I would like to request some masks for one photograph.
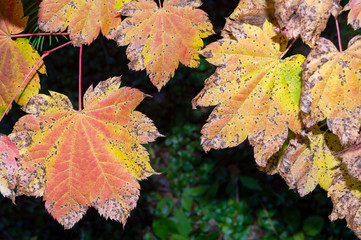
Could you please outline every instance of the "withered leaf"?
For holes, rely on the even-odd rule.
[[[326,27],[330,15],[337,16],[341,10],[340,0],[322,0],[318,1],[308,0],[275,0],[275,14],[280,26],[279,31],[289,39],[296,38],[299,36],[310,46],[314,46],[321,33]]]
[[[262,27],[266,19],[274,25],[277,23],[275,17],[274,9],[274,5],[273,1],[265,0],[240,0],[239,4],[227,20],[226,25],[230,24],[232,20],[241,23],[246,23],[257,26]],[[227,29],[227,27],[224,28]]]
[[[358,238],[361,238],[361,182],[349,176],[346,169],[342,167],[336,171],[333,178],[332,183],[328,191],[328,195],[331,199],[333,203],[333,209],[331,215],[328,217],[333,221],[339,219],[345,218],[347,222],[347,226],[352,229]]]
[[[344,164],[350,176],[361,181],[361,148],[361,142],[357,144],[353,145],[350,147],[337,154],[336,157],[341,157]]]
[[[340,162],[334,157],[333,152],[342,150],[337,136],[330,133],[322,133],[318,127],[314,127],[310,133],[308,139],[300,138],[302,139],[294,139],[290,141],[290,144],[285,151],[283,155],[278,169],[280,174],[285,180],[288,185],[291,189],[296,189],[301,196],[304,196],[311,192],[319,184],[323,189],[327,190],[331,183],[335,171],[340,164]]]
[[[343,11],[350,11],[348,15],[348,19],[347,21],[355,30],[360,28],[361,26],[361,0],[350,0],[346,6],[344,7]]]
[[[14,190],[16,186],[18,173],[18,168],[17,163],[15,159],[19,159],[20,155],[18,150],[15,144],[14,145],[6,135],[0,134],[0,193],[5,197],[11,198],[14,204],[15,200],[15,195]]]
[[[350,145],[356,142],[358,138],[361,125],[361,71],[359,71],[361,64],[361,36],[356,36],[349,42],[347,50],[339,52],[332,42],[324,38],[320,38],[316,46],[312,49],[303,66],[303,84],[301,96],[301,103],[300,107],[302,112],[304,124],[309,127],[327,118],[327,125],[332,132],[338,135],[343,145]]]

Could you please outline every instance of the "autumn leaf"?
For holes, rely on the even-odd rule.
[[[205,150],[224,148],[237,146],[249,136],[249,141],[255,148],[255,157],[259,166],[265,167],[269,158],[282,146],[287,137],[289,128],[297,134],[300,130],[301,123],[298,117],[299,111],[299,101],[301,86],[301,65],[304,60],[303,55],[296,55],[283,60],[279,58],[286,47],[286,43],[283,37],[274,32],[272,24],[266,21],[262,28],[246,24],[241,25],[235,22],[232,28],[233,38],[224,38],[207,46],[201,53],[206,57],[209,62],[218,67],[213,75],[205,81],[205,88],[192,100],[193,106],[217,106],[211,114],[202,130],[201,144]]]
[[[280,26],[279,31],[289,39],[296,38],[299,36],[310,46],[314,46],[321,33],[326,27],[330,15],[337,16],[341,10],[340,0],[325,0],[321,1],[303,0],[275,0],[275,14]]]
[[[162,9],[152,0],[141,0],[128,3],[120,10],[120,14],[127,17],[120,25],[115,33],[118,44],[122,46],[128,45],[127,52],[128,59],[130,60],[129,67],[134,70],[142,70],[146,69],[153,84],[160,90],[174,75],[175,69],[178,68],[179,62],[188,67],[194,68],[199,66],[199,54],[196,52],[203,47],[203,38],[213,34],[212,25],[204,11],[197,9],[202,3],[200,0],[164,0]]]
[[[361,0],[350,0],[346,6],[344,7],[343,11],[349,11],[347,23],[351,25],[355,30],[361,27],[360,23],[361,21]]]
[[[51,92],[51,96],[41,94],[33,97],[23,108],[28,114],[18,120],[10,137],[18,147],[22,158],[19,162],[19,175],[18,194],[23,194],[31,196],[43,196],[47,210],[67,229],[71,228],[76,222],[80,220],[90,206],[95,207],[102,216],[119,221],[125,224],[130,212],[136,205],[139,195],[139,181],[155,173],[149,163],[149,157],[145,148],[141,145],[155,140],[160,135],[150,119],[141,113],[133,110],[146,96],[138,90],[127,87],[120,88],[120,78],[115,77],[102,82],[94,88],[90,87],[84,95],[84,109],[80,111],[74,110],[68,98],[60,93]]]
[[[345,168],[342,167],[336,171],[331,185],[328,191],[328,195],[331,199],[333,203],[333,211],[329,217],[331,221],[335,221],[336,219],[340,219],[345,218],[347,222],[347,226],[352,229],[358,238],[361,238],[361,182],[349,176]]]
[[[360,147],[361,147],[361,143],[358,143],[338,153],[336,156],[342,158],[342,161],[346,168],[350,176],[361,181],[361,174],[360,176],[361,170],[361,155],[360,157],[361,152]]]
[[[274,24],[276,24],[274,4],[273,1],[261,0],[240,0],[239,4],[233,12],[229,17],[229,19],[240,23],[246,23],[257,26],[262,27],[266,19]],[[226,26],[233,21],[227,20]]]
[[[17,147],[10,140],[6,135],[0,134],[0,191],[3,196],[12,199],[13,203],[15,203],[15,195],[14,190],[16,186],[16,182],[18,172],[18,168],[17,163],[15,159],[19,159],[20,157]]]
[[[279,167],[279,173],[284,178],[290,189],[296,189],[300,195],[302,197],[313,191],[318,184],[327,191],[330,185],[335,172],[340,163],[334,156],[333,153],[341,150],[341,146],[339,142],[338,137],[330,133],[322,133],[318,127],[314,127],[310,133],[308,133],[308,139],[296,139],[291,140],[289,145],[283,155]]]
[[[332,42],[321,37],[309,54],[303,66],[303,80],[304,80],[301,97],[301,103],[300,108],[303,113],[303,121],[307,127],[309,127],[327,118],[327,125],[332,132],[338,135],[343,145],[350,145],[357,141],[359,134],[359,129],[361,126],[361,73],[359,69],[361,65],[361,36],[356,36],[348,43],[348,49],[342,52],[338,51]]]
[[[132,0],[91,0],[87,1],[81,0],[60,0],[56,1],[52,0],[43,0],[40,4],[40,8],[38,14],[39,19],[38,20],[39,28],[46,32],[55,32],[67,30],[74,46],[79,46],[85,44],[89,45],[98,36],[101,31],[104,36],[111,38],[111,34],[116,28],[120,24],[121,20],[117,12],[123,5]]]
[[[0,55],[2,59],[0,62],[0,117],[4,112],[14,96],[18,88],[34,66],[40,57],[36,50],[31,46],[29,40],[25,39],[20,39],[12,40],[10,35],[21,33],[25,29],[27,21],[27,17],[23,17],[23,11],[22,2],[19,0],[0,0]],[[20,105],[24,105],[28,101],[31,96],[37,94],[39,91],[40,85],[39,76],[35,70],[29,77],[28,80],[15,98],[15,102]],[[36,70],[41,73],[45,73],[45,67],[43,62],[41,62]]]

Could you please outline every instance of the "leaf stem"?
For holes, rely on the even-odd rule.
[[[0,119],[0,123],[1,122],[3,118],[10,108],[13,102],[20,91],[22,87],[27,80],[35,69],[39,66],[40,63],[46,56],[55,51],[72,43],[70,40],[69,42],[68,42],[50,50],[46,51],[45,50],[43,54],[40,58],[36,63],[34,66],[23,80],[21,84],[18,88],[15,94],[12,99],[8,105],[6,109],[3,113]]]
[[[282,59],[284,56],[290,49],[293,45],[297,39],[296,37],[287,48],[282,54],[279,58],[280,59]]]
[[[44,36],[59,35],[70,35],[67,33],[33,33],[29,34],[20,34],[10,35],[11,38],[25,37],[36,36]]]
[[[159,7],[162,8],[161,0],[158,0],[159,4]]]
[[[79,81],[78,86],[79,84],[78,88],[79,86],[79,111],[83,110],[82,109],[82,101],[81,96],[82,98],[81,91],[82,93],[81,88],[81,74],[82,58],[82,51],[83,45],[80,46],[79,59]]]
[[[344,51],[342,50],[342,46],[340,32],[338,21],[337,17],[335,17],[335,20],[337,32],[338,38],[339,48],[340,52]]]

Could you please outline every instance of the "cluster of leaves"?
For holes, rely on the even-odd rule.
[[[147,71],[152,82],[159,90],[169,81],[180,63],[188,67],[199,67],[199,53],[217,67],[216,72],[205,81],[205,87],[192,101],[193,106],[216,106],[201,131],[201,145],[205,151],[237,146],[247,138],[253,147],[256,162],[260,169],[270,174],[279,173],[291,188],[297,190],[302,197],[319,185],[327,191],[334,205],[330,219],[346,218],[349,227],[361,238],[360,206],[361,186],[359,138],[361,123],[361,44],[361,37],[357,36],[350,40],[347,50],[337,49],[330,40],[319,38],[332,14],[335,18],[343,11],[349,11],[348,21],[355,29],[359,28],[361,1],[352,0],[342,9],[339,0],[330,0],[319,2],[278,0],[241,1],[226,23],[222,32],[222,39],[210,44],[202,51],[203,39],[214,33],[207,14],[198,8],[203,3],[199,0],[166,0],[158,5],[153,0],[119,1],[64,1],[42,0],[38,15],[39,28],[46,32],[67,31],[74,47],[90,44],[100,33],[122,46],[128,45],[127,54],[130,69]],[[148,153],[143,146],[161,136],[150,119],[135,109],[145,96],[138,90],[120,86],[120,78],[113,77],[87,90],[83,99],[84,109],[74,110],[68,98],[60,93],[52,92],[50,96],[38,93],[40,86],[38,73],[46,73],[42,59],[26,39],[10,39],[25,29],[27,20],[23,15],[21,2],[0,0],[0,52],[4,58],[0,65],[1,97],[0,114],[5,113],[15,94],[15,100],[27,114],[16,123],[11,134],[1,138],[1,192],[14,200],[15,195],[42,196],[48,211],[66,228],[71,228],[85,213],[91,205],[102,215],[125,223],[139,196],[139,181],[155,173],[150,165]],[[300,36],[312,49],[306,58],[299,54],[283,59],[287,51],[288,40]],[[174,213],[182,233],[191,234],[184,213],[178,209]],[[332,133],[322,130],[317,124],[327,119],[327,127]],[[184,206],[189,207],[190,203],[185,201]]]

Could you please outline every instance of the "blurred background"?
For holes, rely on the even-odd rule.
[[[191,101],[203,87],[205,79],[214,73],[215,67],[207,63],[202,56],[200,66],[196,69],[187,68],[181,65],[169,83],[159,93],[150,82],[145,71],[135,72],[128,69],[125,51],[126,47],[117,47],[115,42],[101,36],[90,45],[83,48],[82,84],[83,92],[90,86],[110,77],[122,75],[123,85],[137,88],[150,95],[137,109],[152,119],[162,134],[166,136],[147,146],[153,167],[159,174],[141,182],[141,195],[136,209],[132,211],[125,228],[120,223],[102,218],[95,209],[90,208],[84,218],[70,230],[65,230],[46,212],[42,198],[18,197],[14,206],[11,201],[0,196],[0,239],[10,240],[17,239],[146,239],[197,240],[244,239],[257,240],[290,239],[294,240],[313,239],[357,239],[347,227],[344,220],[330,222],[328,217],[332,209],[332,204],[325,191],[319,188],[304,198],[300,197],[288,187],[280,176],[269,176],[257,169],[254,161],[252,148],[247,141],[234,148],[205,153],[200,146],[200,131],[212,108],[192,110]],[[78,61],[79,49],[68,46],[44,58],[48,75],[41,78],[41,92],[48,94],[48,90],[56,91],[67,94],[77,109],[78,95]],[[220,34],[225,22],[225,17],[229,16],[238,4],[237,0],[206,0],[201,8],[208,13],[217,34],[204,40],[206,45],[220,38]],[[63,37],[31,38],[39,52],[50,49],[67,41]],[[15,122],[23,113],[18,106],[14,106],[10,113],[1,123],[1,133],[9,134]],[[26,15],[31,15],[27,32],[36,32],[36,21],[37,1],[23,0]],[[339,18],[344,49],[349,39],[361,32],[354,32],[351,27],[346,25],[347,14],[343,13]],[[337,35],[334,20],[331,19],[323,35],[337,44]],[[296,53],[308,54],[309,49],[298,39],[288,55]],[[343,0],[342,5],[348,2]]]

